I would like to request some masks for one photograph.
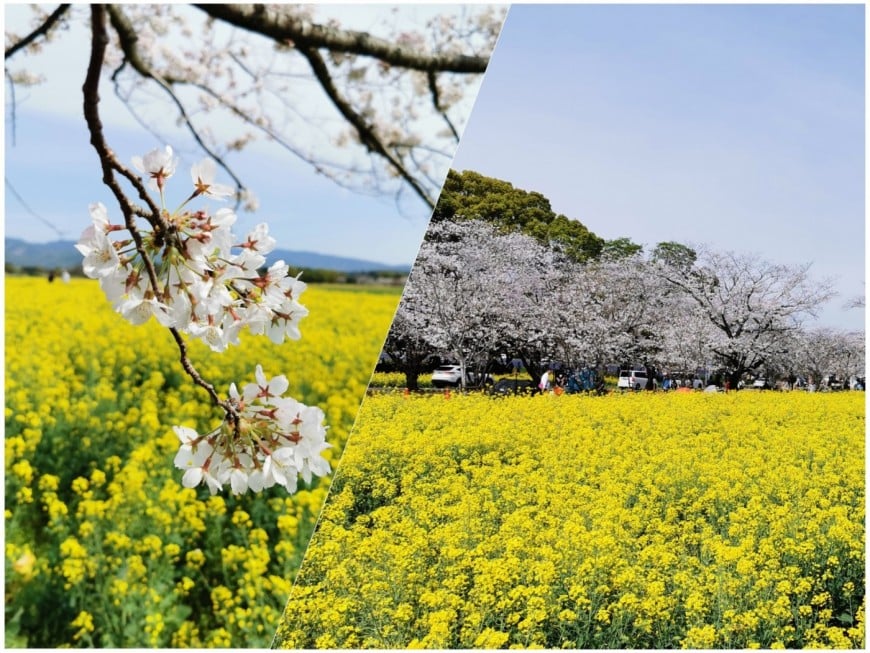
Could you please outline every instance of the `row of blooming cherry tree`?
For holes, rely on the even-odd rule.
[[[807,326],[820,308],[833,294],[830,282],[811,279],[808,265],[779,265],[753,255],[718,251],[705,247],[690,248],[676,243],[660,243],[649,255],[641,251],[601,257],[581,263],[523,233],[501,231],[492,222],[440,220],[432,223],[419,253],[384,350],[405,372],[409,387],[415,388],[425,358],[435,352],[458,362],[464,370],[481,372],[495,356],[519,359],[533,380],[555,360],[573,368],[644,364],[675,373],[714,368],[724,370],[733,388],[745,375],[798,376],[818,380],[825,374],[864,375],[864,334]]]

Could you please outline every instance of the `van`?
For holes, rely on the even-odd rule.
[[[646,389],[649,380],[645,369],[633,369],[629,370],[620,370],[617,384],[617,388],[639,390]]]

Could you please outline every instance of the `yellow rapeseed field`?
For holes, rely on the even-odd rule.
[[[278,643],[284,647],[471,648],[529,647],[608,648],[861,648],[864,644],[865,538],[864,393],[743,393],[722,394],[635,393],[600,397],[552,395],[494,399],[482,395],[410,397],[394,394],[369,396],[365,402],[279,629]]]
[[[113,312],[95,281],[49,282],[42,278],[6,278],[5,367],[5,512],[6,646],[201,647],[269,646],[329,482],[322,482],[291,496],[278,486],[260,495],[210,497],[207,488],[185,489],[173,461],[179,442],[171,427],[174,423],[206,430],[219,424],[221,416],[184,374],[172,336],[154,322],[135,328]],[[216,355],[199,342],[191,343],[191,357],[199,370],[225,396],[229,383],[251,383],[257,362],[268,376],[287,374],[291,396],[325,410],[333,465],[340,454],[396,306],[400,291],[312,286],[301,297],[311,314],[302,321],[302,340],[275,346],[265,337],[243,336],[241,346]]]

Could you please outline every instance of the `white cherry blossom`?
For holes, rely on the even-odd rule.
[[[194,194],[197,195],[203,194],[213,198],[220,199],[226,198],[235,194],[234,189],[226,185],[214,183],[216,172],[216,165],[212,159],[205,159],[191,167],[191,177],[193,181],[195,189]]]
[[[133,165],[141,172],[148,174],[150,178],[149,187],[162,192],[165,182],[174,174],[177,164],[177,160],[173,155],[172,147],[167,144],[163,150],[158,148],[151,151],[142,157],[136,156],[132,158]]]
[[[113,241],[107,237],[106,232],[92,224],[84,230],[79,241],[74,247],[85,257],[82,265],[84,274],[91,278],[103,278],[111,275],[122,265]]]
[[[331,446],[326,440],[323,410],[307,406],[290,397],[281,396],[290,386],[284,374],[268,378],[259,364],[255,371],[256,382],[246,384],[240,391],[234,383],[229,386],[229,400],[238,409],[239,429],[226,419],[217,430],[203,437],[191,429],[176,427],[181,446],[175,460],[176,467],[186,470],[182,481],[186,487],[194,487],[204,482],[215,492],[227,485],[234,494],[241,494],[249,490],[257,492],[278,484],[290,492],[296,492],[299,477],[309,484],[315,476],[326,476],[332,469],[321,453]]]

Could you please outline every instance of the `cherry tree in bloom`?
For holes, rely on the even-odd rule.
[[[826,330],[807,331],[803,323],[831,295],[829,283],[810,279],[807,266],[777,265],[746,254],[727,253],[666,243],[649,258],[639,251],[613,256],[603,255],[581,263],[562,255],[557,244],[547,247],[526,234],[500,231],[495,224],[469,219],[458,222],[445,219],[433,221],[419,253],[385,348],[412,371],[427,354],[438,352],[451,356],[463,366],[481,366],[498,353],[520,359],[533,380],[554,360],[573,368],[618,365],[650,365],[663,372],[695,374],[698,369],[726,370],[732,389],[746,372],[822,377],[822,373],[859,377],[863,366],[863,337]]]
[[[834,295],[830,281],[815,281],[809,275],[810,264],[788,265],[772,263],[752,254],[713,251],[705,246],[697,250],[697,260],[683,267],[659,265],[658,274],[693,303],[700,318],[706,320],[712,328],[708,333],[708,345],[717,362],[729,370],[731,386],[736,387],[744,372],[756,372],[788,350],[793,335],[801,331],[805,319],[815,316],[819,307]]]
[[[417,332],[434,348],[454,358],[461,367],[463,388],[467,370],[484,365],[498,338],[499,330],[494,320],[499,313],[500,295],[496,289],[510,282],[493,247],[502,242],[493,226],[479,221],[471,221],[461,224],[440,220],[431,224],[407,283],[401,304],[401,322],[406,328]]]
[[[567,261],[558,251],[543,245],[531,236],[518,232],[499,233],[489,241],[490,251],[498,271],[495,284],[488,291],[498,298],[497,307],[489,321],[495,332],[494,337],[499,352],[510,352],[512,358],[519,358],[530,376],[537,381],[559,347],[561,330],[566,318],[565,307],[557,300],[557,292],[564,286]]]
[[[818,387],[827,375],[833,374],[842,381],[848,381],[850,377],[864,377],[866,373],[865,356],[865,338],[863,332],[846,332],[828,327],[820,327],[798,332],[794,335],[788,348],[789,356],[782,366],[791,376],[800,377]]]
[[[567,318],[563,306],[556,300],[558,288],[565,284],[565,260],[559,253],[530,236],[519,232],[502,232],[493,224],[478,220],[453,221],[437,220],[431,224],[406,288],[386,345],[400,356],[421,356],[421,342],[457,360],[462,367],[481,372],[491,357],[500,352],[510,352],[511,357],[519,357],[530,374],[535,375],[544,369],[544,359],[551,356],[559,341],[562,322]]]

